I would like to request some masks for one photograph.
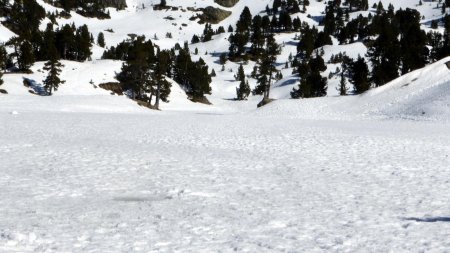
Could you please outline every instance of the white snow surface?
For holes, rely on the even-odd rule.
[[[278,62],[285,78],[273,85],[271,95],[276,101],[260,109],[255,108],[261,97],[252,95],[248,101],[233,101],[238,83],[233,78],[239,63],[228,62],[223,72],[217,61],[219,54],[228,50],[227,34],[216,35],[212,41],[191,46],[192,51],[198,46],[199,54],[217,74],[212,83],[211,105],[192,103],[177,84],[173,83],[170,102],[161,104],[162,111],[152,111],[123,96],[117,96],[95,86],[113,81],[123,62],[99,59],[103,50],[95,45],[93,60],[81,63],[66,61],[60,78],[66,81],[53,96],[36,96],[29,91],[40,92],[46,74],[42,69],[44,63],[38,62],[32,68],[33,74],[5,74],[2,87],[9,93],[0,97],[0,252],[394,252],[450,252],[450,173],[450,71],[446,66],[447,58],[401,77],[385,85],[358,96],[337,96],[338,77],[329,79],[328,97],[297,100],[289,99],[289,92],[299,83],[291,68],[282,69],[290,53],[296,53],[295,33],[278,34],[276,38],[283,47]],[[164,49],[202,33],[203,26],[189,20],[193,12],[156,12],[150,7],[160,0],[127,0],[128,8],[122,11],[111,10],[112,20],[87,19],[72,12],[72,19],[57,21],[61,25],[74,22],[78,25],[86,23],[94,35],[103,30],[109,47],[126,38],[128,33],[144,34],[151,39],[157,33],[156,43]],[[392,1],[396,8],[417,8],[425,17],[423,24],[442,16],[436,2],[423,1],[423,6],[417,6],[418,1]],[[219,25],[234,25],[244,7],[249,4],[253,14],[260,13],[270,1],[243,0],[230,10],[234,13]],[[326,61],[333,54],[344,52],[351,57],[364,56],[367,50],[363,44],[339,45],[324,46]],[[312,0],[308,12],[312,18],[297,13],[303,21],[315,26],[325,3]],[[213,0],[183,1],[167,0],[168,4],[183,7],[217,6]],[[7,41],[13,34],[0,24],[0,41]],[[243,66],[247,75],[253,70],[254,62]],[[48,11],[56,8],[38,0]],[[329,64],[325,76],[338,65]],[[34,85],[27,88],[23,84],[25,78]],[[174,34],[172,39],[165,38],[166,31]],[[175,21],[165,20],[167,16],[175,17]],[[386,8],[390,1],[381,0]],[[379,0],[369,0],[370,6]],[[114,33],[104,32],[110,27]]]
[[[8,103],[24,103],[0,100],[0,162],[0,252],[388,252],[447,252],[450,248],[449,193],[450,129],[447,123],[403,120],[357,119],[348,120],[295,118],[286,111],[271,112],[272,107],[285,108],[291,104],[280,102],[258,111],[241,114],[226,114],[199,112],[156,112],[140,111],[120,113],[44,111],[40,109],[12,112]]]
[[[86,88],[85,95],[74,95],[69,87],[61,86],[61,92],[49,98],[29,94],[24,87],[0,98],[0,252],[446,252],[450,249],[449,166],[450,161],[449,92],[449,71],[444,60],[415,71],[364,95],[297,100],[281,99],[259,109],[254,109],[258,100],[255,96],[248,101],[238,102],[211,96],[214,106],[187,104],[183,91],[174,92],[165,110],[160,112],[141,108],[129,99],[96,89],[84,82],[71,84]],[[99,61],[91,66],[100,70],[102,65],[114,65],[114,61]],[[83,71],[71,65],[73,73]],[[36,70],[29,78],[39,78]]]

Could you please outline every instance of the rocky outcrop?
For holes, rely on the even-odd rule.
[[[204,9],[203,10],[203,14],[199,16],[202,22],[214,24],[217,24],[228,17],[232,14],[232,12],[220,9],[221,8],[215,8],[211,6],[209,6]]]
[[[126,2],[126,0],[101,0],[104,5],[108,7],[111,7],[119,9],[123,9],[127,7]]]
[[[224,7],[228,7],[228,8],[232,7],[238,3],[240,1],[238,0],[215,0],[215,4],[216,3]]]
[[[112,92],[112,94],[123,95],[123,91],[122,87],[120,83],[112,82],[108,82],[110,83],[105,83],[99,84],[100,89],[101,88]]]

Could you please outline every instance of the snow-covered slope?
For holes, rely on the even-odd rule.
[[[98,59],[103,49],[94,47],[94,60],[81,63],[66,61],[60,78],[66,81],[53,96],[38,96],[29,92],[39,92],[45,75],[42,61],[32,67],[33,74],[5,74],[2,87],[10,94],[0,94],[0,252],[299,252],[448,252],[450,248],[449,168],[450,160],[450,71],[445,64],[450,57],[413,72],[359,96],[336,96],[337,78],[331,78],[327,97],[296,100],[289,99],[289,93],[298,82],[291,69],[282,69],[284,78],[272,86],[271,96],[278,100],[258,109],[259,96],[252,96],[246,101],[234,101],[237,82],[233,78],[239,63],[228,62],[222,72],[217,55],[228,50],[227,34],[220,34],[207,43],[191,45],[191,50],[198,48],[199,54],[217,74],[212,83],[212,95],[207,97],[214,105],[197,104],[188,100],[184,91],[174,83],[168,103],[161,104],[162,111],[150,110],[127,98],[96,87],[101,83],[113,82],[122,62]],[[193,13],[188,11],[155,12],[150,8],[160,0],[127,0],[128,8],[122,11],[111,10],[112,20],[88,19],[73,13],[70,20],[58,20],[60,25],[66,23],[87,24],[93,33],[105,32],[107,45],[112,46],[126,38],[129,33],[145,34],[150,39],[156,34],[159,39],[154,41],[164,49],[202,32],[203,26],[189,20]],[[234,24],[246,4],[255,15],[273,0],[242,0],[234,7],[229,9],[234,13],[219,25]],[[423,6],[415,6],[419,1],[395,0],[394,7],[417,7],[425,17],[424,22],[441,16],[435,2],[423,1]],[[364,44],[338,45],[324,46],[326,61],[334,54],[345,52],[351,57],[363,56],[367,50]],[[278,61],[281,69],[291,53],[296,51],[295,34],[285,33],[276,36],[283,49]],[[303,21],[315,26],[324,8],[325,1],[310,0],[309,14],[298,14]],[[213,0],[166,0],[170,6],[193,7],[217,6]],[[0,24],[0,42],[14,35]],[[244,66],[247,76],[252,71],[254,63],[250,62]],[[48,11],[55,8],[38,0]],[[338,65],[329,64],[326,75]],[[173,39],[165,38],[165,32],[172,32]],[[24,78],[31,83],[31,88],[23,85]],[[379,0],[369,0],[370,6]],[[256,81],[249,79],[252,88]],[[385,6],[391,1],[381,0]],[[175,21],[165,20],[170,15]]]
[[[450,129],[447,124],[403,121],[353,120],[312,120],[291,118],[291,111],[284,110],[265,115],[223,115],[207,113],[173,113],[165,111],[158,113],[89,113],[45,112],[36,104],[35,110],[11,114],[4,110],[4,101],[0,100],[0,252],[324,252],[447,252],[450,247],[450,223],[448,166],[450,157]],[[269,106],[303,104],[304,101],[281,101]],[[19,109],[25,101],[16,100]],[[258,111],[266,113],[271,106]]]
[[[426,67],[412,72],[392,81],[384,86],[373,89],[359,96],[331,97],[298,100],[279,100],[255,112],[260,115],[276,117],[281,114],[286,114],[293,118],[330,119],[352,119],[356,117],[361,118],[383,118],[421,120],[446,121],[450,121],[450,71],[445,64],[450,61],[450,57],[441,60]]]
[[[402,117],[420,119],[448,119],[448,70],[445,66],[446,59],[400,78],[383,87],[372,90],[361,96],[337,97],[338,76],[329,79],[328,97],[302,100],[290,100],[290,90],[298,85],[298,79],[292,73],[292,68],[282,69],[290,54],[296,54],[295,33],[277,34],[276,40],[283,48],[278,60],[284,78],[273,85],[271,95],[279,101],[257,113],[266,114],[285,112],[302,117],[330,117],[334,118],[360,116]],[[104,49],[94,45],[94,60],[82,63],[64,61],[65,66],[61,78],[66,81],[52,97],[38,97],[28,92],[29,88],[23,86],[24,78],[33,80],[38,88],[45,77],[42,61],[33,67],[34,74],[7,74],[2,89],[8,90],[9,96],[2,95],[0,98],[10,110],[21,110],[32,109],[37,106],[46,110],[76,111],[81,109],[97,111],[140,111],[145,110],[123,97],[111,96],[109,92],[94,87],[101,83],[113,81],[116,74],[120,69],[121,61],[98,60]],[[108,20],[85,18],[73,12],[71,19],[58,19],[58,25],[75,23],[77,25],[87,24],[94,35],[105,32],[107,46],[116,45],[132,33],[145,35],[150,38],[159,37],[154,42],[163,48],[169,48],[178,42],[189,41],[194,34],[201,34],[204,26],[189,20],[195,13],[187,10],[188,7],[200,8],[208,6],[220,7],[212,0],[196,1],[167,1],[169,5],[179,7],[177,11],[154,11],[152,6],[159,3],[159,0],[127,0],[128,8],[122,11],[110,9],[112,18]],[[162,104],[162,109],[172,111],[204,111],[220,113],[253,112],[261,97],[252,97],[247,101],[233,101],[238,83],[234,79],[234,75],[240,63],[226,62],[225,71],[219,71],[222,67],[218,62],[218,55],[228,51],[228,33],[215,36],[212,41],[191,45],[191,50],[198,49],[199,55],[193,55],[194,59],[203,58],[210,68],[215,70],[217,76],[213,78],[212,93],[208,98],[214,104],[209,106],[190,102],[181,88],[174,83],[169,103]],[[253,15],[261,12],[273,1],[263,1],[241,0],[235,7],[225,9],[232,11],[232,16],[213,27],[234,25],[245,6],[249,6]],[[342,52],[353,58],[366,55],[367,48],[360,42],[348,45],[340,45],[336,43],[324,47],[324,58],[327,62],[331,56]],[[394,1],[395,8],[416,8],[425,16],[424,23],[441,15],[434,2],[424,2],[421,7],[410,1]],[[294,14],[311,25],[319,25],[314,17],[322,15],[325,2],[311,1],[307,14]],[[1,39],[5,40],[14,35],[1,25]],[[243,67],[248,76],[253,69],[254,63],[250,62]],[[324,76],[335,70],[339,65],[329,64]],[[49,11],[54,11],[56,7],[37,1]],[[20,108],[13,109],[17,105],[14,101],[28,101]],[[252,88],[256,85],[255,80],[249,79]],[[172,33],[172,38],[164,37],[167,32]],[[391,2],[383,0],[385,7]],[[369,1],[370,6],[379,1]],[[367,15],[369,12],[356,13]],[[169,16],[175,20],[167,20]],[[114,32],[106,32],[110,28]],[[46,21],[41,26],[45,27]]]

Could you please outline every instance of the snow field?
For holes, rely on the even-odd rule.
[[[198,113],[127,114],[43,113],[22,113],[11,115],[3,111],[0,115],[2,139],[0,146],[1,173],[0,186],[0,251],[5,252],[295,252],[363,252],[384,251],[409,252],[413,251],[444,252],[450,248],[448,240],[450,222],[425,223],[407,220],[409,218],[448,217],[449,181],[448,176],[450,129],[444,124],[419,122],[363,120],[320,120],[290,119],[281,115],[276,118],[246,115],[218,115]]]

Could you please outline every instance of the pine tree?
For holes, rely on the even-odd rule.
[[[349,70],[349,77],[350,83],[352,83],[354,87],[354,93],[356,94],[360,94],[370,89],[371,85],[369,79],[369,71],[368,66],[365,61],[365,59],[360,56],[357,57],[359,58],[355,61],[350,63]]]
[[[170,51],[162,51],[157,53],[156,59],[157,59],[151,75],[151,86],[152,84],[151,92],[151,96],[155,95],[156,100],[154,106],[155,109],[159,110],[160,100],[165,101],[163,102],[168,102],[168,97],[171,91],[171,83],[166,79],[165,75],[168,71],[170,67]],[[149,102],[151,103],[151,97]]]
[[[343,70],[340,75],[340,83],[338,89],[340,95],[343,96],[347,95],[348,87],[347,89],[346,81]]]
[[[118,74],[117,79],[121,82],[123,90],[130,91],[132,99],[145,99],[145,92],[149,90],[151,85],[149,82],[150,78],[150,73],[151,65],[154,61],[154,48],[152,43],[150,40],[146,41],[144,36],[138,36],[131,41],[131,43],[128,54],[125,61],[122,66],[121,72]]]
[[[77,49],[76,60],[83,61],[90,58],[90,57],[92,53],[90,47],[91,49],[91,35],[89,32],[87,25],[84,25],[77,29],[76,34],[76,41]]]
[[[4,70],[6,67],[7,53],[5,48],[3,44],[0,44],[0,86],[4,83],[3,78],[2,80]]]
[[[250,92],[250,88],[248,84],[248,81],[245,80],[245,75],[243,65],[241,64],[238,70],[238,72],[236,76],[237,81],[241,82],[240,83],[239,86],[236,90],[237,96],[237,100],[244,100],[249,96]]]
[[[97,44],[101,47],[105,47],[105,38],[103,32],[100,32],[98,35],[97,40]]]
[[[18,61],[19,69],[22,71],[29,71],[29,69],[33,64],[35,61],[35,57],[34,55],[32,46],[29,41],[26,40],[21,43],[20,48],[20,52],[18,57]]]
[[[237,33],[230,35],[229,39],[230,43],[229,51],[229,55],[233,57],[234,56],[239,56],[245,53],[245,47],[249,40],[250,36],[250,28],[252,24],[252,16],[250,11],[248,7],[245,7],[236,25],[236,32]]]
[[[401,61],[401,47],[398,39],[399,33],[397,24],[394,24],[388,13],[384,13],[378,17],[378,25],[379,35],[369,48],[367,55],[369,57],[372,64],[372,79],[377,86],[383,85],[399,76],[399,69]]]
[[[59,59],[56,47],[53,46],[49,51],[49,61],[45,63],[44,67],[43,69],[49,72],[46,78],[43,82],[44,84],[44,88],[49,95],[52,95],[53,91],[57,91],[57,88],[58,90],[60,84],[64,83],[64,81],[60,80],[59,76],[61,72],[61,68],[64,66],[59,62]]]
[[[327,78],[321,76],[321,72],[326,70],[326,66],[323,60],[320,55],[317,55],[308,61],[306,60],[299,64],[299,69],[298,71],[301,77],[300,82],[298,89],[294,88],[291,93],[291,98],[302,98],[319,97],[326,96],[328,87],[327,82]]]
[[[189,66],[189,93],[194,101],[201,101],[205,99],[205,94],[211,94],[211,89],[210,84],[212,80],[209,74],[208,67],[201,57],[199,61],[194,63]]]
[[[263,95],[263,102],[269,99],[270,95],[270,89],[273,79],[275,78],[274,75],[277,71],[275,65],[277,56],[281,51],[280,46],[276,42],[272,33],[267,37],[266,42],[265,49],[260,60],[257,63],[257,72],[255,73],[258,84],[253,91],[253,94]]]
[[[400,36],[401,58],[401,71],[403,75],[413,70],[424,67],[427,62],[429,51],[427,47],[427,37],[424,31],[420,27],[421,16],[419,12],[415,10],[409,9],[404,10],[398,10],[395,15],[395,20],[398,25],[399,29]]]

